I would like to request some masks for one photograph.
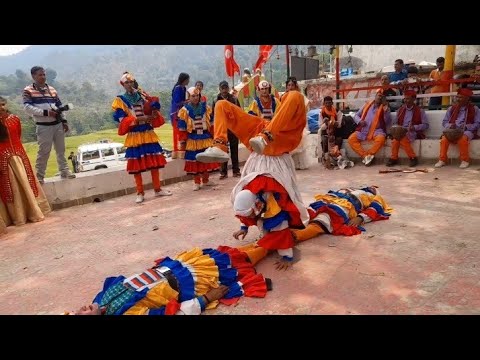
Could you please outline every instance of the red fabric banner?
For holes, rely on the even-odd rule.
[[[267,61],[270,55],[270,53],[273,47],[273,45],[260,45],[259,48],[259,57],[254,67],[254,71],[257,69],[262,69],[263,66]]]
[[[225,45],[224,55],[225,59],[225,63],[226,73],[228,77],[233,77],[235,72],[236,73],[240,74],[240,69],[237,63],[235,62],[234,57],[234,52],[233,45]]]

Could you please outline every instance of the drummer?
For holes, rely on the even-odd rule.
[[[457,99],[456,103],[448,108],[442,123],[444,130],[449,129],[460,129],[464,131],[460,139],[453,141],[448,140],[445,135],[442,135],[440,142],[440,153],[439,160],[435,165],[436,169],[442,167],[447,163],[447,153],[450,143],[454,143],[458,144],[461,163],[459,167],[463,169],[468,167],[470,165],[469,148],[470,141],[473,139],[478,138],[477,132],[480,126],[480,112],[479,108],[471,103],[472,90],[467,88],[460,88],[457,92]]]
[[[398,156],[400,147],[404,150],[409,159],[409,167],[415,167],[418,163],[418,159],[411,145],[415,139],[424,139],[425,137],[424,131],[430,127],[424,110],[419,107],[415,102],[416,96],[416,92],[413,90],[406,90],[404,93],[404,104],[397,110],[397,121],[391,129],[391,133],[393,137],[391,147],[391,155],[385,166],[395,166],[398,162]],[[398,128],[398,126],[402,127],[405,131]]]

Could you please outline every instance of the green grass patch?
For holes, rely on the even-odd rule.
[[[117,129],[108,129],[85,135],[66,137],[66,150],[65,154],[67,158],[72,150],[76,154],[78,146],[88,143],[94,143],[107,138],[113,142],[119,142],[123,144],[126,136],[119,136],[117,133]],[[170,150],[173,148],[172,143],[173,141],[172,128],[170,124],[166,124],[161,127],[155,130],[155,131],[159,137],[161,146]],[[52,177],[59,172],[56,160],[56,154],[52,145],[52,150],[49,157],[46,173],[46,177]],[[35,168],[35,164],[37,156],[38,145],[35,141],[30,143],[25,143],[24,146],[33,168]],[[70,169],[71,167],[71,162],[69,161]]]

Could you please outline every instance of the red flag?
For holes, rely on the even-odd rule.
[[[273,47],[273,45],[260,45],[259,48],[259,57],[255,65],[254,70],[254,71],[257,69],[262,69],[263,66],[267,61],[269,57],[271,51]]]
[[[240,69],[237,63],[235,62],[234,57],[234,52],[233,45],[225,45],[224,55],[225,57],[225,64],[226,72],[229,77],[233,77],[236,71],[239,75],[240,73]]]

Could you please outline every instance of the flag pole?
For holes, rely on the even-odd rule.
[[[289,45],[286,45],[286,58],[287,74],[287,78],[290,77],[290,60]]]

